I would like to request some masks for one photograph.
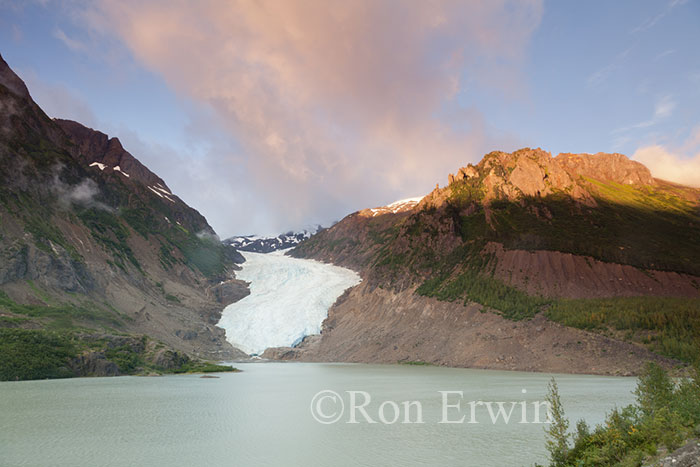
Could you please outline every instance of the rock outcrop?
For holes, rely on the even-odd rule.
[[[595,192],[587,183],[589,179],[626,185],[647,186],[656,186],[657,182],[645,166],[618,153],[576,154],[560,154],[555,157],[540,148],[534,149],[525,148],[511,153],[497,151],[487,154],[481,162],[476,165],[468,165],[459,169],[456,175],[449,174],[447,187],[436,189],[425,202],[430,205],[438,206],[446,201],[461,181],[470,182],[481,190],[485,202],[500,199],[517,200],[523,197],[544,197],[557,193],[565,193],[570,197],[586,205],[595,206]]]

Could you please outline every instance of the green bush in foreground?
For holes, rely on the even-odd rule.
[[[547,429],[547,448],[550,454],[551,466],[557,467],[580,466],[641,466],[645,459],[656,454],[659,447],[665,447],[670,450],[676,449],[685,440],[696,435],[700,424],[700,366],[695,366],[692,378],[686,378],[676,385],[662,368],[652,362],[640,377],[635,393],[637,402],[622,409],[616,409],[607,415],[605,424],[596,426],[592,431],[583,419],[577,423],[576,431],[572,434],[567,431],[569,422],[564,416],[555,381],[551,383],[548,399],[553,408],[553,422]]]

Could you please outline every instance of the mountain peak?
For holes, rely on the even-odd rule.
[[[595,204],[585,181],[589,179],[626,185],[656,185],[656,181],[645,166],[618,153],[576,154],[563,153],[553,158],[550,153],[539,148],[534,149],[524,148],[510,153],[495,151],[488,154],[476,165],[469,164],[459,169],[457,173],[448,175],[448,186],[444,189],[451,193],[466,185],[484,200],[499,199],[515,200],[525,196],[544,196],[559,192],[565,192],[573,198],[588,204]],[[448,194],[438,189],[438,200]]]
[[[577,154],[563,153],[556,156],[555,161],[572,173],[587,177],[629,185],[655,185],[656,183],[649,169],[641,163],[632,160],[622,154],[617,153]]]
[[[30,95],[27,87],[20,77],[10,68],[1,55],[0,56],[0,85],[3,85],[13,93],[24,99],[29,99]]]
[[[75,121],[62,119],[54,119],[55,123],[64,131],[75,145],[77,152],[76,156],[88,166],[108,167],[128,175],[131,179],[140,181],[156,190],[160,187],[172,198],[171,190],[164,181],[150,170],[124,148],[118,138],[109,136],[103,132],[89,128]]]

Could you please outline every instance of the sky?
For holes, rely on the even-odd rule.
[[[469,0],[314,0],[238,1],[120,0],[0,1],[0,53],[27,84],[34,99],[52,117],[69,118],[119,138],[125,148],[165,180],[174,193],[204,214],[222,238],[246,234],[272,234],[319,224],[328,225],[354,211],[424,194],[447,183],[447,175],[495,150],[512,151],[522,147],[539,147],[552,153],[621,152],[647,165],[656,177],[700,187],[700,0],[611,1]]]

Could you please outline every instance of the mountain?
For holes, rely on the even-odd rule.
[[[252,235],[237,236],[226,239],[223,243],[241,251],[246,251],[260,253],[268,253],[274,251],[287,249],[295,247],[303,241],[322,230],[320,225],[308,230],[295,231],[291,231],[275,236],[268,236],[268,237]]]
[[[646,167],[620,154],[561,154],[555,157],[543,150],[526,148],[512,153],[490,152],[476,165],[467,165],[448,177],[448,184],[432,191],[411,208],[400,212],[365,210],[354,213],[299,245],[292,256],[317,259],[356,269],[364,282],[348,292],[330,311],[320,338],[291,352],[276,352],[288,358],[360,361],[422,361],[450,365],[509,369],[628,374],[638,371],[643,360],[689,361],[700,356],[700,190],[654,178]]]
[[[9,346],[1,350],[17,359],[16,364],[32,367],[23,375],[0,363],[0,379],[79,374],[124,373],[144,369],[180,368],[195,362],[189,357],[210,359],[233,358],[242,354],[225,341],[223,331],[216,327],[222,307],[248,294],[246,285],[235,279],[235,271],[244,259],[234,248],[222,244],[204,217],[174,194],[165,182],[124,149],[119,140],[72,121],[50,119],[33,100],[24,84],[0,56],[0,290],[0,340]],[[50,358],[32,363],[24,356],[46,342]],[[65,354],[54,355],[62,347],[68,349]]]

